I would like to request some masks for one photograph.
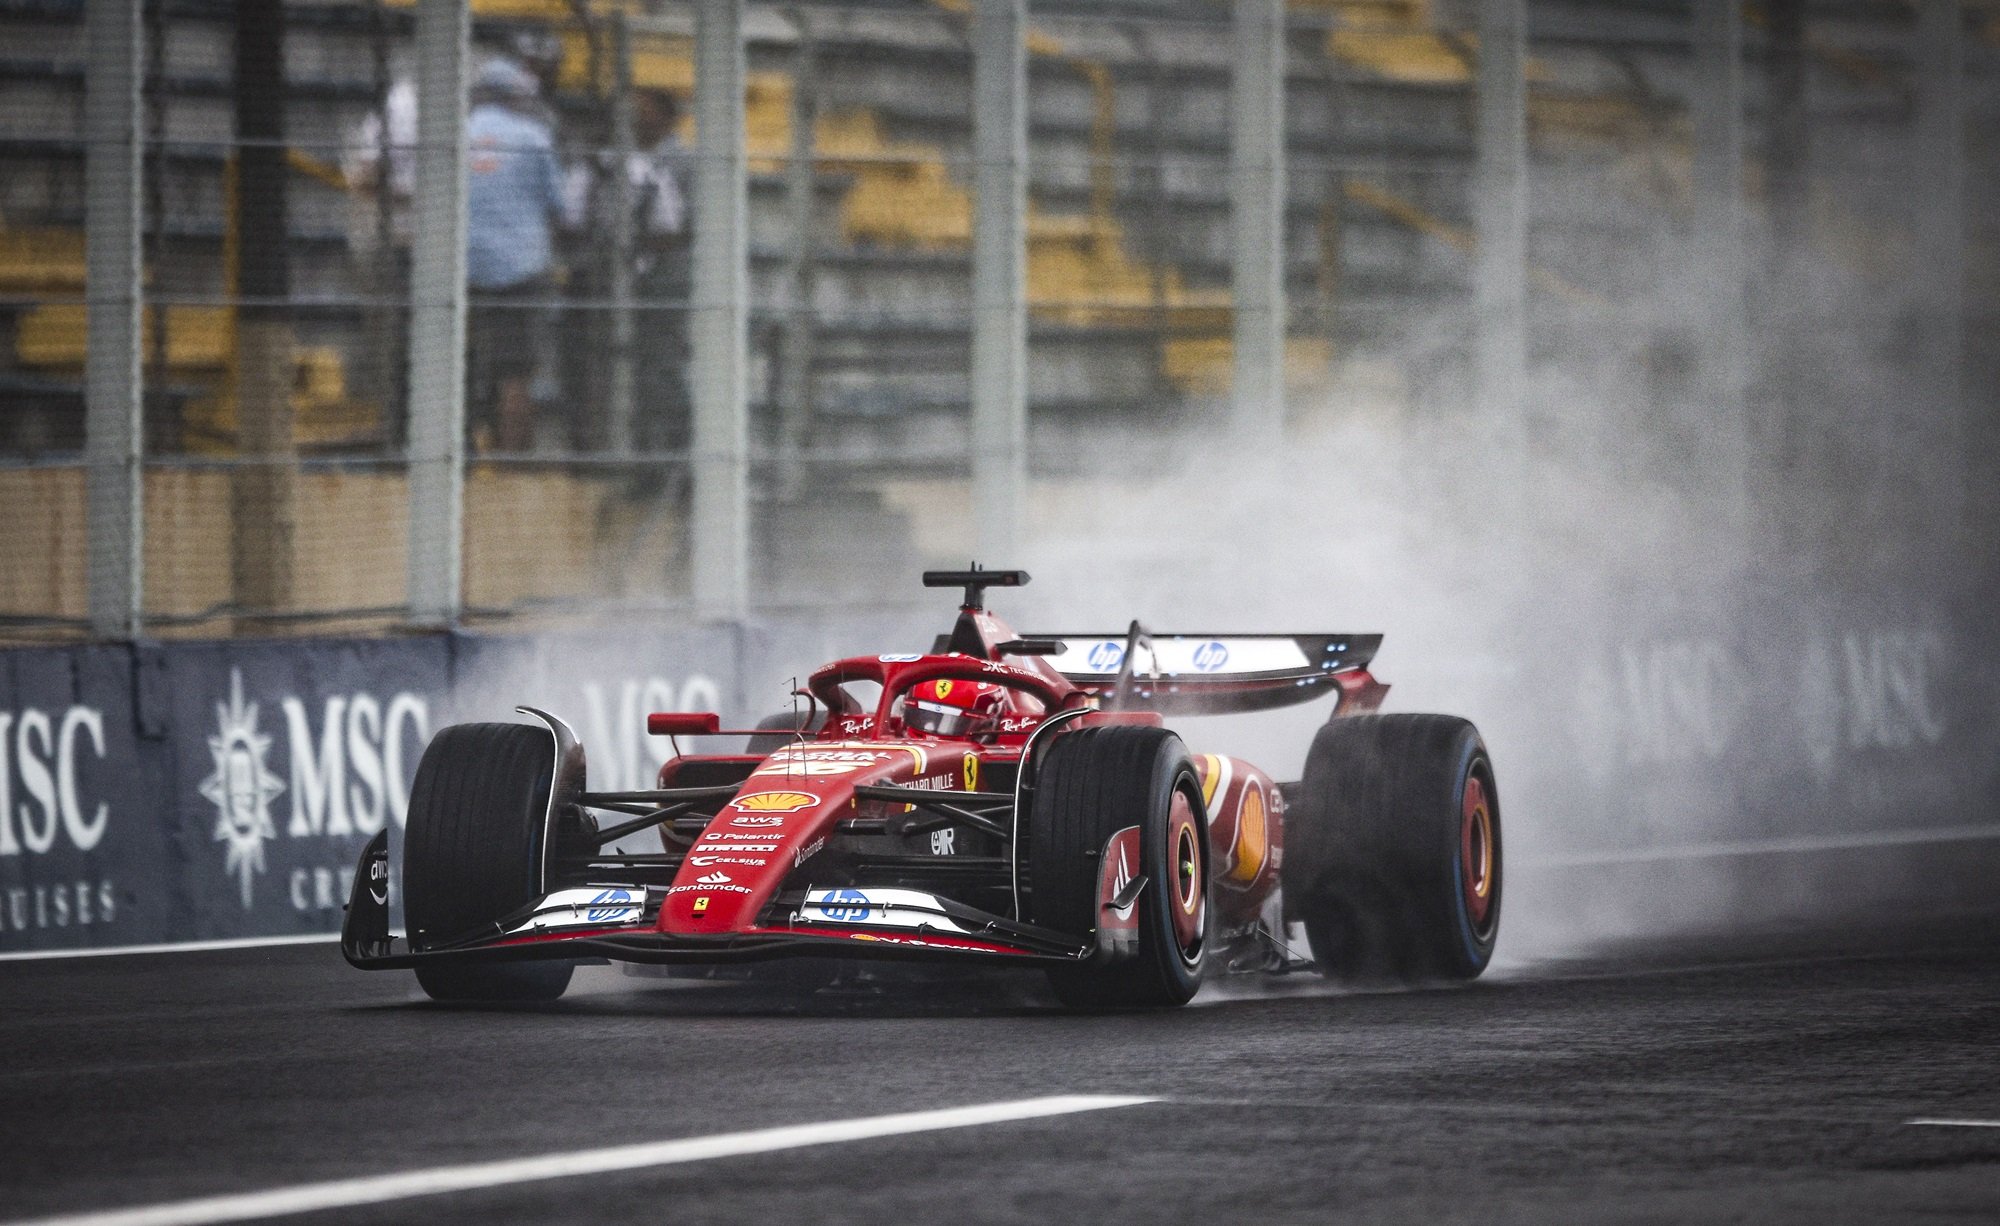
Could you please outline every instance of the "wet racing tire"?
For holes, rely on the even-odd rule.
[[[518,724],[482,723],[448,726],[433,739],[420,762],[412,788],[403,855],[403,898],[411,948],[421,953],[428,944],[470,935],[533,900],[541,890],[542,840],[555,762],[552,736],[543,728]],[[558,999],[569,984],[574,965],[566,960],[516,963],[449,963],[418,966],[416,976],[427,995],[448,1001],[537,1001]]]
[[[1357,984],[1469,980],[1480,975],[1491,959],[1498,931],[1502,877],[1500,809],[1491,760],[1476,727],[1462,718],[1429,714],[1392,714],[1336,718],[1317,732],[1297,791],[1289,787],[1283,884],[1289,915],[1303,921],[1316,963],[1330,979]]]
[[[1097,940],[1103,853],[1112,837],[1130,826],[1139,829],[1139,857],[1132,874],[1147,878],[1137,898],[1137,948],[1114,959],[1100,949],[1080,964],[1050,969],[1049,978],[1060,1001],[1073,1008],[1118,1009],[1181,1005],[1194,996],[1206,966],[1208,865],[1206,820],[1198,780],[1186,747],[1175,734],[1157,727],[1110,726],[1065,733],[1049,746],[1038,770],[1028,824],[1026,918],[1037,926]]]
[[[768,735],[754,735],[746,738],[745,754],[768,755],[787,747],[802,736],[809,739],[817,733],[824,724],[826,716],[824,710],[816,710],[808,722],[806,712],[789,710],[776,713],[760,719],[756,725],[758,730],[772,730]]]

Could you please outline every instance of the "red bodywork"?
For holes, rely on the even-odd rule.
[[[1104,851],[1099,932],[1057,934],[1022,922],[1020,866],[1024,760],[1030,781],[1045,747],[1072,728],[1111,723],[1162,724],[1163,713],[1258,710],[1334,693],[1339,713],[1373,710],[1387,690],[1365,670],[1378,636],[1184,636],[1147,640],[1136,626],[1124,640],[1095,636],[1025,641],[987,610],[968,602],[949,638],[931,653],[851,657],[817,669],[802,692],[816,732],[758,734],[790,738],[773,753],[679,754],[662,766],[654,792],[594,795],[583,790],[583,755],[563,722],[536,711],[555,735],[558,767],[543,847],[560,846],[559,815],[606,808],[628,814],[659,806],[663,854],[625,858],[545,851],[542,896],[484,933],[401,955],[392,952],[385,901],[368,902],[358,885],[342,950],[357,967],[411,966],[435,957],[604,956],[640,961],[701,961],[837,951],[896,956],[1036,958],[1073,961],[1130,940],[1131,906],[1113,904],[1137,871],[1136,829],[1115,835]],[[1189,922],[1242,931],[1270,917],[1284,853],[1285,796],[1271,775],[1242,759],[1195,752],[1202,811],[1189,816],[1207,830],[1206,896],[1187,898]],[[927,735],[905,725],[902,704],[916,687],[950,679],[998,684],[1007,694],[996,728],[973,739]],[[711,713],[657,713],[648,729],[675,738],[723,733]],[[359,880],[385,877],[386,843],[378,838],[364,854]],[[871,861],[853,847],[871,837],[901,850]],[[968,882],[956,895],[908,887],[932,879]],[[1143,649],[1153,663],[1136,677],[1130,659]],[[908,854],[919,837],[928,837],[930,856]],[[871,865],[889,865],[885,878],[866,876]],[[559,875],[559,861],[590,866]]]
[[[1095,707],[1099,693],[1070,681],[1042,658],[997,659],[993,647],[1017,638],[1006,624],[982,608],[961,611],[988,650],[983,658],[965,654],[859,656],[832,662],[810,676],[808,694],[828,716],[819,733],[762,759],[742,788],[691,848],[660,909],[656,927],[662,933],[694,935],[760,931],[758,916],[833,835],[836,825],[883,803],[855,799],[856,787],[887,784],[950,791],[980,791],[979,781],[1015,771],[1031,734],[1052,713]],[[1270,776],[1245,760],[1197,753],[1208,826],[1215,904],[1226,922],[1252,922],[1277,889],[1285,801]],[[1008,686],[1010,708],[998,734],[983,743],[914,733],[899,719],[900,701],[920,684],[946,678],[971,679]],[[1388,689],[1359,668],[1336,676],[1344,705],[1371,710]],[[1153,712],[1092,712],[1082,723],[1162,722]],[[677,757],[662,766],[658,786],[671,789],[693,757]],[[879,686],[876,704],[864,708],[848,686]]]

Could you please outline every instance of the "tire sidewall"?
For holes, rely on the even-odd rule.
[[[1160,973],[1191,997],[1199,987],[1205,972],[1212,919],[1209,905],[1210,873],[1207,822],[1199,785],[1187,749],[1177,737],[1163,741],[1154,765],[1147,813],[1141,827],[1141,862],[1151,881],[1141,896],[1142,938],[1138,958],[1151,961]],[[1177,789],[1188,797],[1195,826],[1195,845],[1200,867],[1197,898],[1201,913],[1198,942],[1192,958],[1184,956],[1174,925],[1173,912],[1178,905],[1174,840],[1170,818],[1172,800]]]
[[[1448,823],[1448,835],[1443,853],[1449,868],[1450,913],[1453,918],[1451,956],[1460,974],[1468,977],[1479,974],[1490,961],[1497,941],[1504,883],[1503,858],[1504,841],[1499,801],[1486,748],[1480,735],[1468,723],[1458,737],[1451,799],[1453,820]],[[1477,773],[1484,788],[1491,822],[1492,894],[1485,935],[1478,933],[1466,899],[1464,864],[1461,849],[1464,804],[1469,783]]]

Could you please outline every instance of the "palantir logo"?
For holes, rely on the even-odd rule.
[[[247,911],[252,905],[253,875],[265,870],[264,843],[276,835],[269,809],[270,802],[285,787],[268,769],[264,760],[272,739],[257,732],[258,704],[244,701],[240,671],[232,669],[231,697],[227,704],[217,703],[219,731],[207,740],[215,763],[215,773],[199,785],[200,793],[218,807],[214,839],[228,844],[224,871],[239,875],[243,906]]]
[[[1122,644],[1104,640],[1090,650],[1087,659],[1092,671],[1107,672],[1117,669],[1124,658],[1124,648]]]
[[[1203,672],[1211,672],[1221,669],[1226,665],[1229,655],[1227,647],[1219,641],[1210,641],[1197,646],[1193,656],[1193,662],[1196,669]]]

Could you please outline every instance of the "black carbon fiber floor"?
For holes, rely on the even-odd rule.
[[[1744,940],[1606,955],[1591,963],[1521,967],[1463,991],[1343,996],[1302,981],[1252,995],[1208,992],[1186,1011],[1139,1017],[1071,1017],[1016,993],[847,995],[797,1002],[729,986],[662,984],[595,969],[561,1005],[522,1011],[452,1011],[419,1002],[407,975],[350,973],[330,946],[0,965],[0,1220],[139,1205],[422,1167],[1057,1093],[1145,1094],[1165,1101],[1108,1111],[481,1190],[311,1215],[313,1221],[545,1222],[932,1221],[1992,1221],[2000,1218],[2000,1129],[1910,1126],[1917,1117],[2000,1118],[2000,927],[1983,920],[1832,938]]]

